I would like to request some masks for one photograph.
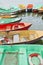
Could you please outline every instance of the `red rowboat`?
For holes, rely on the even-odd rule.
[[[29,23],[25,23],[21,22],[20,23],[16,22],[18,23],[14,23],[6,24],[0,24],[0,31],[5,31],[16,30],[26,30],[33,24]]]
[[[32,12],[34,13],[38,13],[38,9],[33,9]]]

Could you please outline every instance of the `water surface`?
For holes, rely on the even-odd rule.
[[[25,14],[21,14],[18,16],[22,17],[22,22],[31,23],[32,23],[32,27],[31,25],[30,29],[35,30],[43,30],[43,18],[42,20],[43,15],[39,14],[31,13],[23,13]]]

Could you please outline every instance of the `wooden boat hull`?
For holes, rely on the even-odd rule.
[[[38,9],[33,9],[32,12],[34,13],[38,13]]]
[[[22,9],[15,12],[12,13],[14,14],[20,14],[26,12],[26,9]]]
[[[16,15],[11,15],[5,14],[7,15],[1,14],[0,17],[0,19],[7,18],[16,18],[18,16]]]
[[[6,41],[6,43],[4,43],[5,45],[8,44],[8,45],[14,45],[14,44],[24,44],[24,43],[26,44],[27,42],[28,44],[33,43],[37,41],[41,38],[43,37],[43,31],[38,31],[38,30],[9,31],[9,32],[4,32],[4,34],[2,34],[3,32],[2,33],[0,32],[1,34],[0,35],[2,36],[3,35],[5,36],[4,41]],[[0,44],[3,44],[3,43],[0,43]],[[7,40],[7,41],[6,40]],[[11,42],[12,41],[12,42]],[[9,43],[8,43],[9,42]]]
[[[19,9],[18,11],[19,13],[23,13],[26,12],[26,6],[22,4],[19,4],[20,11]]]
[[[43,7],[41,7],[38,9],[38,13],[39,13],[43,14]]]
[[[13,31],[20,30],[28,30],[28,28],[33,24],[29,23],[25,23],[21,22],[22,23],[14,23],[4,24],[0,24],[0,31],[8,31],[15,30]]]
[[[43,14],[43,10],[38,10],[39,15],[40,14]]]
[[[27,12],[32,12],[32,9],[27,9]]]
[[[33,6],[33,4],[28,4],[27,7],[27,12],[32,12]]]
[[[26,9],[22,9],[18,11],[18,13],[22,13],[26,12]]]

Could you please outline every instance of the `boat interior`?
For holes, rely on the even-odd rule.
[[[32,43],[36,41],[34,40],[38,41],[37,40],[43,37],[43,31],[39,31],[35,30],[37,31],[33,30],[27,30],[29,31],[25,30],[26,31],[22,30],[24,31],[8,31],[0,34],[2,38],[2,36],[3,36],[6,42],[6,39],[9,41],[5,43],[11,44],[16,43],[21,43],[25,42]],[[39,33],[40,33],[40,34],[39,35]]]

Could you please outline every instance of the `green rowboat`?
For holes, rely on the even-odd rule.
[[[8,9],[3,8],[5,9],[1,8],[0,9],[0,13],[9,13],[14,12],[19,10],[21,8],[19,8],[15,6],[12,7]]]
[[[20,22],[21,20],[21,18],[3,18],[1,19],[0,17],[0,24],[5,24],[9,23]]]

